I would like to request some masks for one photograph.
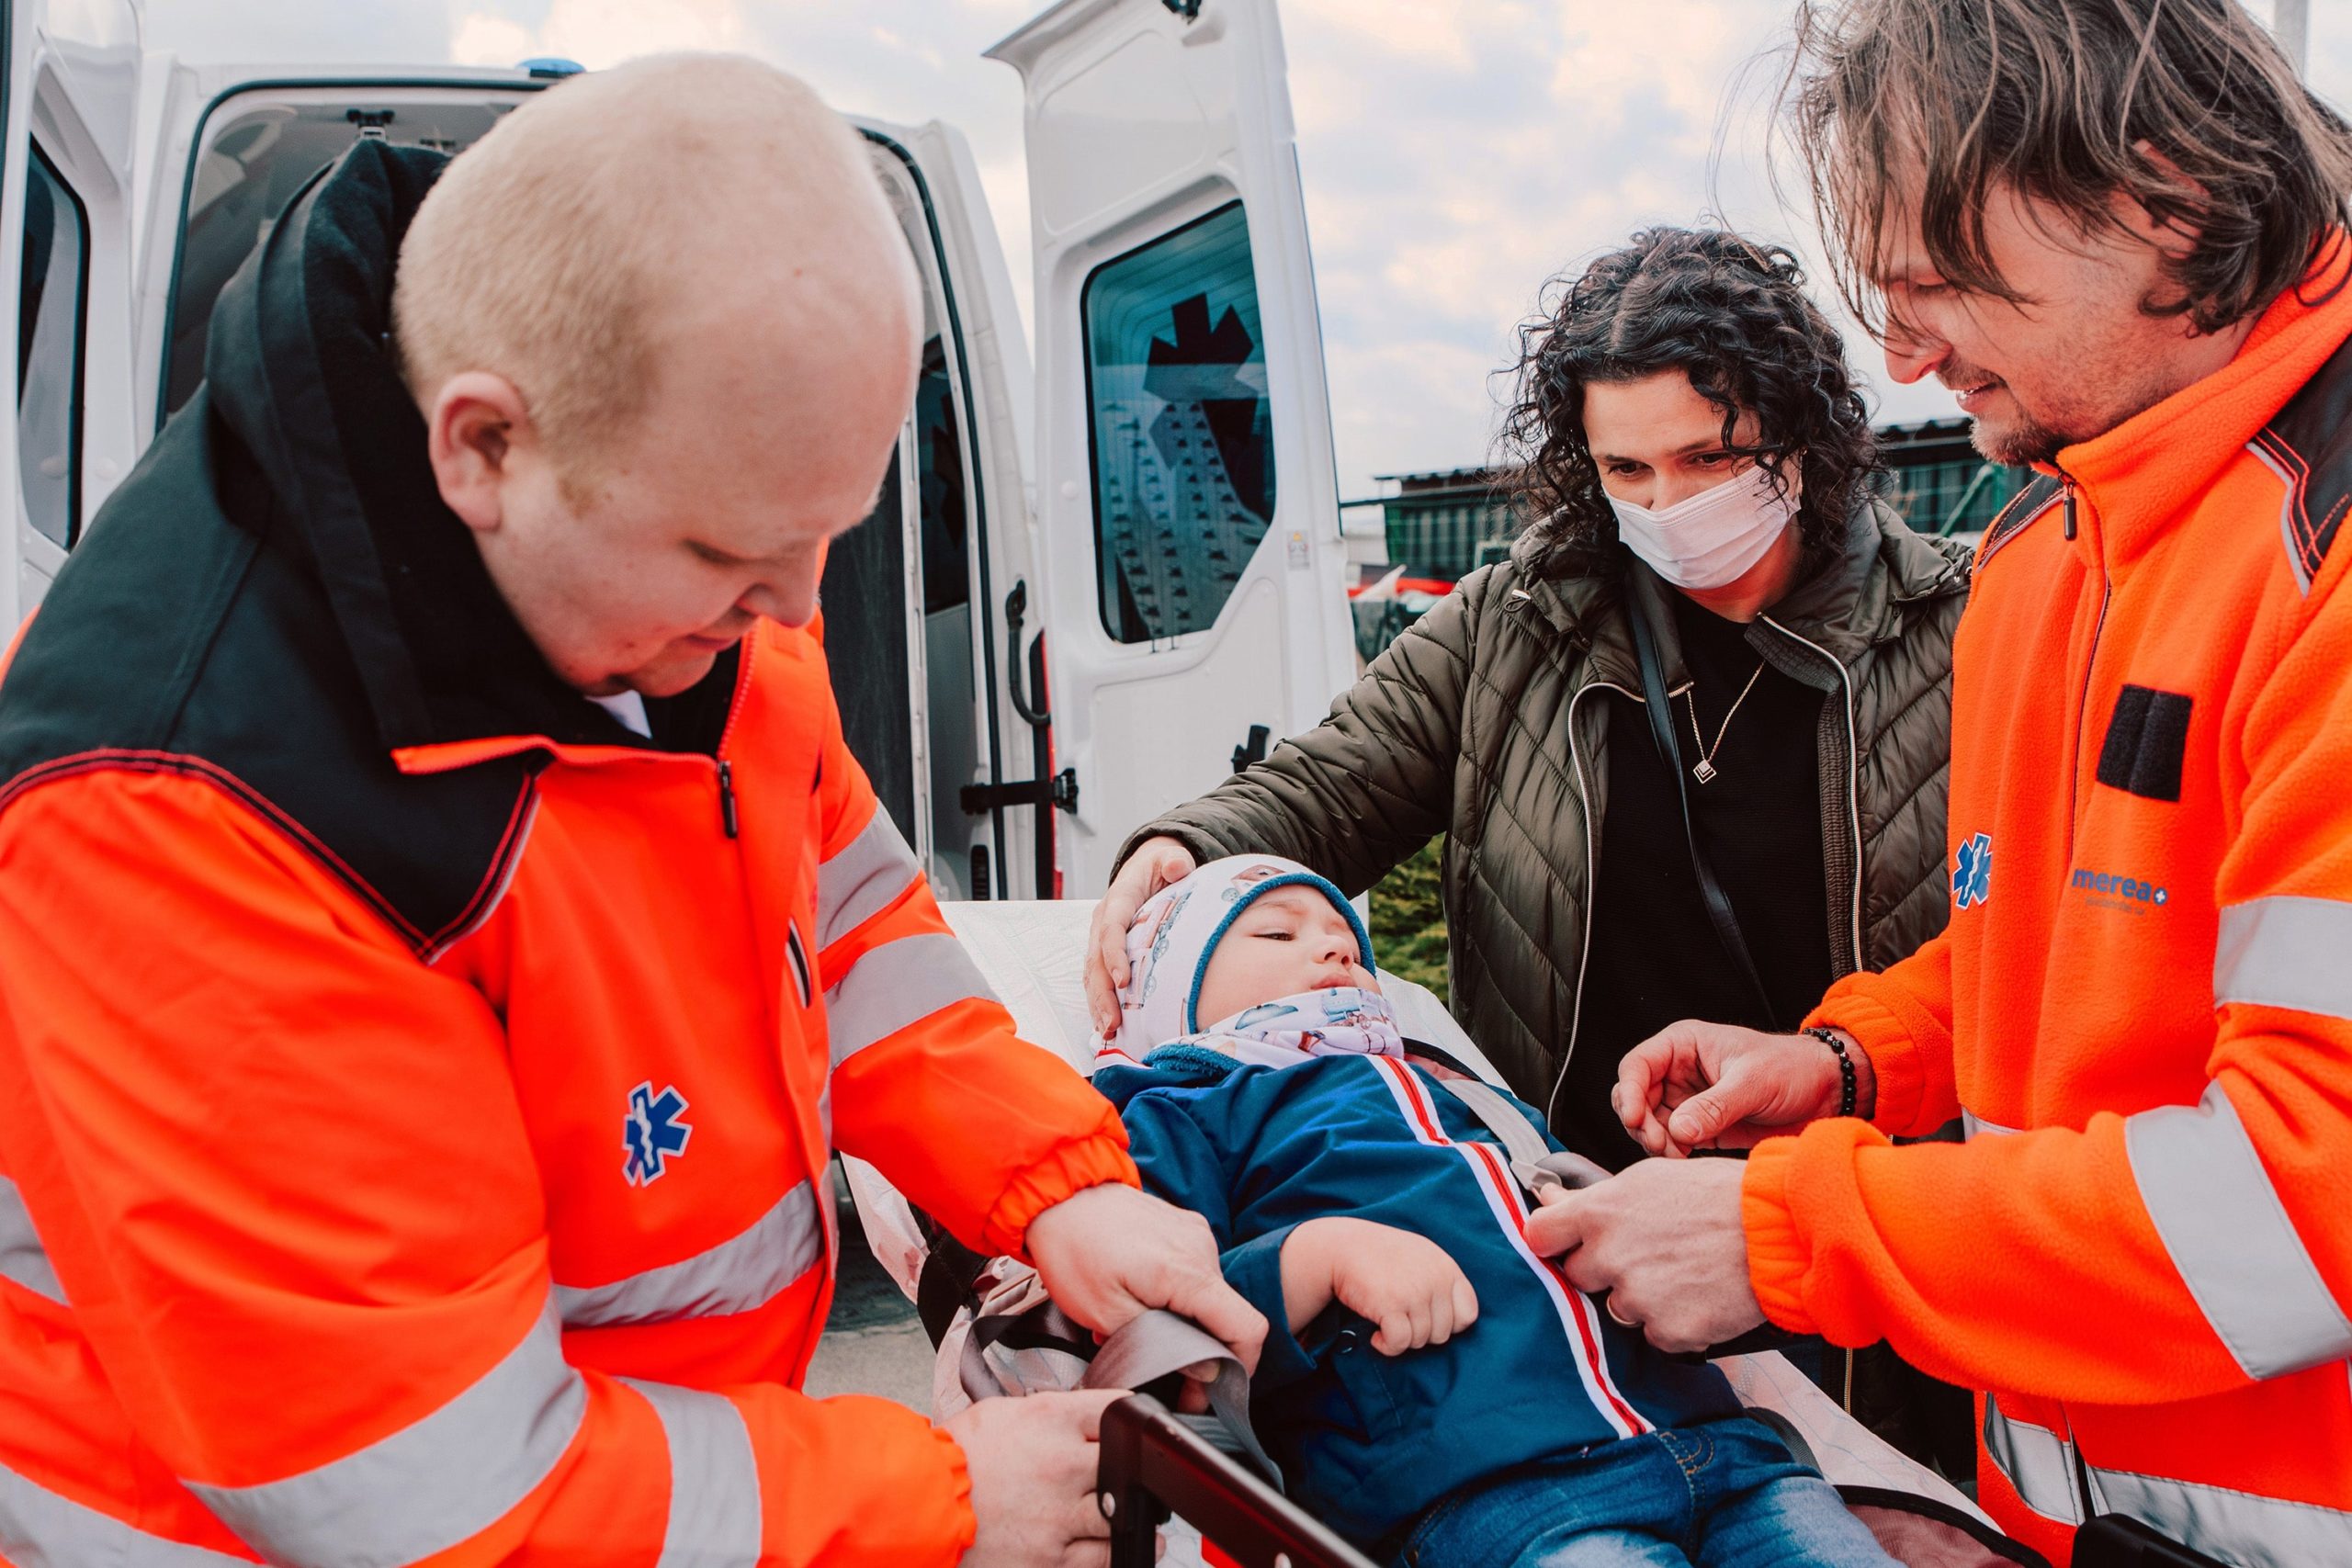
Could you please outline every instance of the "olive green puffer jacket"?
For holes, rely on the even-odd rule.
[[[1525,542],[1512,559],[1476,571],[1377,659],[1315,729],[1282,742],[1267,759],[1132,836],[1171,835],[1204,860],[1243,852],[1275,852],[1310,864],[1351,894],[1364,890],[1442,830],[1453,1010],[1521,1096],[1548,1104],[1574,1042],[1593,859],[1605,845],[1605,687],[1638,701],[1641,684],[1621,594],[1652,594],[1669,691],[1682,682],[1681,657],[1660,580],[1629,558],[1622,577],[1543,581],[1527,575]],[[1891,964],[1941,929],[1947,917],[1945,819],[1952,632],[1966,598],[1968,562],[1959,545],[1929,542],[1875,502],[1856,512],[1844,552],[1752,625],[1749,642],[1780,669],[1823,692],[1818,748],[1832,963],[1838,974]]]

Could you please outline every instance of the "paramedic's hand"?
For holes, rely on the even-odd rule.
[[[1072,1320],[1106,1337],[1148,1309],[1165,1308],[1192,1320],[1232,1349],[1246,1370],[1254,1371],[1268,1327],[1261,1314],[1225,1281],[1214,1234],[1202,1217],[1124,1185],[1105,1184],[1083,1190],[1038,1214],[1026,1228],[1025,1247],[1052,1298]]]
[[[1573,1286],[1589,1293],[1610,1292],[1606,1308],[1619,1322],[1642,1328],[1650,1343],[1668,1353],[1694,1352],[1732,1339],[1766,1321],[1750,1284],[1741,1207],[1742,1163],[1725,1158],[1678,1162],[1643,1160],[1606,1181],[1580,1190],[1551,1190],[1527,1224],[1526,1240],[1539,1255],[1561,1257],[1563,1273]]]
[[[1437,1244],[1421,1235],[1389,1225],[1344,1216],[1324,1216],[1298,1224],[1282,1248],[1282,1275],[1286,1311],[1295,1333],[1302,1330],[1333,1300],[1377,1326],[1371,1346],[1385,1357],[1443,1342],[1474,1324],[1478,1311],[1476,1293],[1457,1262]]]
[[[964,1568],[1023,1568],[1033,1564],[1107,1564],[1108,1529],[1094,1498],[1102,1412],[1125,1394],[1124,1391],[1092,1391],[982,1399],[946,1423],[944,1429],[964,1450],[977,1528],[975,1540],[960,1561]]]
[[[1781,1035],[1697,1021],[1682,1021],[1641,1043],[1623,1057],[1611,1103],[1633,1137],[1651,1155],[1681,1157],[1696,1147],[1744,1148],[1836,1112],[1843,1091],[1837,1055],[1812,1034]],[[1857,1114],[1868,1118],[1874,1105],[1874,1077],[1866,1053],[1848,1036],[1848,1053],[1857,1070]]]
[[[1097,905],[1090,928],[1084,981],[1091,1021],[1105,1040],[1115,1038],[1121,1018],[1116,990],[1129,979],[1125,950],[1126,934],[1139,907],[1160,889],[1189,875],[1197,866],[1192,852],[1174,838],[1161,836],[1146,840],[1126,861]]]

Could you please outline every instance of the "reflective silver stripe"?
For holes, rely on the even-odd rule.
[[[2303,486],[2296,476],[2268,452],[2258,439],[2247,443],[2245,449],[2276,476],[2284,487],[2280,505],[2279,524],[2286,553],[2292,573],[2301,592],[2308,596],[2312,584],[2303,548],[2298,537],[2295,518]]]
[[[398,1568],[467,1540],[508,1513],[548,1476],[568,1449],[586,1410],[585,1386],[563,1359],[552,1303],[521,1343],[470,1387],[424,1418],[345,1458],[281,1481],[241,1488],[189,1483],[190,1491],[274,1563],[334,1564],[338,1568]]]
[[[818,868],[816,942],[820,952],[869,919],[903,894],[917,876],[919,868],[910,850],[887,812],[877,804],[871,821],[849,844]]]
[[[555,1286],[555,1299],[565,1326],[578,1328],[719,1316],[756,1310],[780,1295],[819,1260],[824,1251],[821,1223],[809,1184],[804,1179],[744,1232],[693,1257],[599,1286]]]
[[[2007,1417],[1999,1408],[1996,1396],[1987,1394],[1983,1435],[1986,1451],[2025,1505],[2041,1516],[2071,1526],[2084,1519],[2072,1442],[2049,1428]]]
[[[671,1488],[667,1527],[658,1568],[754,1568],[761,1556],[763,1518],[757,1463],[748,1429],[738,1408],[723,1395],[625,1378],[620,1380],[648,1399],[662,1422],[669,1447]]]
[[[15,1182],[0,1176],[0,1275],[60,1304],[64,1303],[64,1293],[32,1224]]]
[[[2218,1082],[2209,1084],[2197,1108],[2168,1105],[2126,1118],[2126,1151],[2141,1195],[2168,1255],[2214,1332],[2250,1378],[2270,1378],[2352,1355],[2352,1325],[2312,1261],[2228,1096]]]
[[[1964,1138],[1971,1139],[1983,1135],[2015,1135],[2019,1130],[1990,1122],[1963,1108],[1962,1114]]]
[[[900,938],[867,951],[826,995],[831,1061],[835,1067],[853,1054],[959,1000],[974,998],[996,998],[956,938],[947,933],[925,933]]]
[[[0,1559],[19,1568],[90,1568],[94,1563],[126,1568],[253,1568],[250,1560],[158,1537],[40,1486],[8,1469],[0,1466]]]
[[[2240,1568],[2312,1568],[2315,1565],[2352,1563],[2352,1512],[2208,1485],[2094,1467],[2090,1471],[2094,1495],[2102,1509],[2134,1517],[2184,1545]]]
[[[2213,983],[2216,1005],[2235,1002],[2284,1008],[2352,1021],[2352,902],[2315,897],[2279,896],[2226,907],[2220,910]]]

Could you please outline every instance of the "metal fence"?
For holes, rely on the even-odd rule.
[[[1491,552],[1482,555],[1481,547],[1507,542],[1516,531],[1516,519],[1507,502],[1488,485],[1472,482],[1411,491],[1384,500],[1386,541],[1389,562],[1405,565],[1408,576],[1452,582],[1491,558]]]
[[[1971,455],[1965,457],[1895,467],[1887,499],[1914,528],[1925,534],[1949,535],[1981,531],[2026,482],[2030,470],[1994,464]]]

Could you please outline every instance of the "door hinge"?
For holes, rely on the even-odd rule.
[[[981,815],[996,809],[1046,805],[1074,815],[1079,798],[1079,785],[1074,768],[1066,768],[1048,779],[1020,781],[1007,784],[965,785],[958,796],[961,808],[967,815]]]

